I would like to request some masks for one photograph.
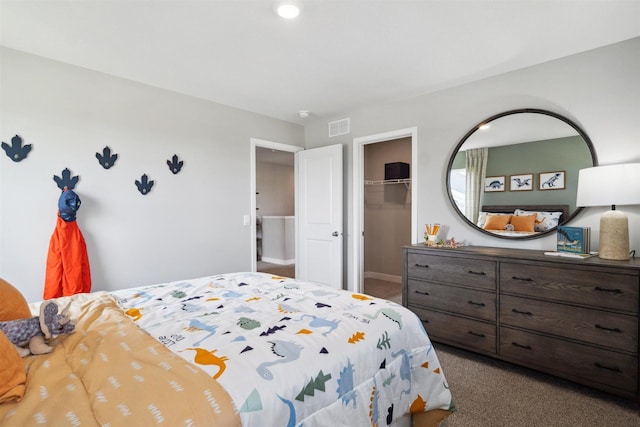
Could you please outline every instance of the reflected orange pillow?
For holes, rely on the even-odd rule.
[[[537,215],[534,214],[532,215],[517,216],[517,215],[512,216],[510,223],[514,226],[514,231],[533,232],[535,231],[535,223]]]
[[[483,227],[486,230],[504,230],[506,226],[510,221],[513,216],[511,215],[493,215],[489,214]]]

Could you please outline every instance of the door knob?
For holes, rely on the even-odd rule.
[[[335,230],[332,234],[332,236],[337,237],[339,236],[339,233],[336,231]]]

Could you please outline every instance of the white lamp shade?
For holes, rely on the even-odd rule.
[[[623,164],[593,167],[579,170],[576,206],[636,205],[640,203],[640,163]]]

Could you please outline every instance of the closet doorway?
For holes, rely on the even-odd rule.
[[[414,243],[417,230],[415,223],[416,209],[416,187],[413,179],[416,175],[415,159],[416,153],[415,128],[386,134],[378,135],[354,141],[354,173],[358,174],[354,181],[354,194],[358,205],[354,219],[356,230],[362,230],[355,245],[357,257],[355,276],[360,292],[402,303],[402,247]]]
[[[256,140],[254,148],[255,161],[254,165],[255,181],[255,215],[252,246],[255,265],[254,271],[265,272],[276,275],[295,278],[295,167],[294,163],[295,153],[300,148]]]

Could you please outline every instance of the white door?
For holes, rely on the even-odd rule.
[[[342,289],[343,227],[343,210],[342,189],[343,171],[342,146],[340,144],[296,152],[296,218],[298,225],[298,238],[296,244],[296,279],[321,283],[336,288]]]

